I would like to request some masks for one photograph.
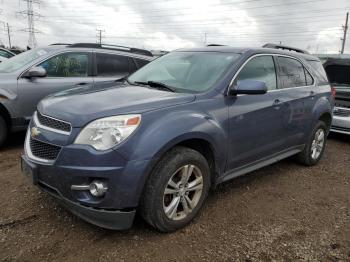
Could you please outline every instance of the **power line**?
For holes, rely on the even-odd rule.
[[[343,27],[343,38],[341,38],[342,42],[342,47],[340,53],[343,54],[344,52],[345,45],[346,41],[347,32],[348,28],[348,24],[349,12],[347,12],[346,17],[345,25]]]
[[[9,48],[11,49],[12,48],[11,44],[11,40],[10,27],[8,23],[6,23],[6,27],[7,31],[6,29],[8,37]]]
[[[96,29],[97,33],[97,39],[99,44],[101,45],[102,44],[102,40],[103,36],[102,33],[106,31],[102,29]]]
[[[261,9],[277,7],[289,6],[302,5],[311,3],[315,3],[327,1],[328,0],[309,0],[307,1],[298,1],[288,2],[268,5],[252,6],[244,7],[244,10]],[[177,8],[169,7],[169,9],[150,9],[146,10],[147,14],[154,13],[161,13],[165,11],[181,11],[188,10],[191,12],[193,9],[193,7],[187,7]],[[230,6],[237,7],[233,5],[246,3],[248,1],[242,1],[238,2],[232,3],[227,3],[213,4],[206,6],[209,8],[225,6]],[[124,14],[139,14],[139,12],[122,10]],[[169,14],[166,16],[173,16],[184,15],[184,13],[180,14],[178,13],[176,14]],[[73,15],[68,15],[66,16],[60,16],[63,17],[68,17]],[[80,16],[74,15],[72,16],[76,17]],[[154,3],[159,3],[156,1],[154,1]],[[231,12],[233,11],[231,10],[227,10]],[[104,16],[103,14],[99,16]]]
[[[35,30],[34,22],[35,18],[36,18],[40,17],[40,14],[34,11],[33,6],[33,4],[40,4],[40,0],[19,0],[25,2],[27,6],[27,9],[19,12],[19,14],[21,14],[27,17],[28,24],[28,28],[22,30],[29,33],[28,46],[31,48],[33,48],[37,46],[37,41],[35,35],[37,33],[39,33],[39,31]]]

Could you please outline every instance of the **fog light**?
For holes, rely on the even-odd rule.
[[[92,195],[96,197],[100,197],[104,195],[108,189],[107,184],[101,181],[96,180],[92,182],[91,182],[89,186],[89,190],[91,194]]]

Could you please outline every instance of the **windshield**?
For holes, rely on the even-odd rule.
[[[128,79],[129,83],[134,84],[152,82],[156,82],[164,84],[179,92],[185,92],[196,93],[203,92],[211,88],[238,58],[239,58],[240,54],[215,52],[173,52],[159,58],[148,64],[133,74]]]
[[[0,65],[0,72],[4,73],[8,73],[13,72],[23,67],[41,56],[45,55],[48,52],[44,49],[39,48],[37,49],[30,50],[15,56],[10,59],[3,61]]]

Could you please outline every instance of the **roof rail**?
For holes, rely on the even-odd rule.
[[[264,45],[263,48],[281,49],[283,50],[294,51],[298,53],[308,54],[310,53],[306,51],[301,49],[287,46],[276,44],[270,43],[268,43]]]
[[[205,46],[210,47],[221,46],[225,46],[227,45],[217,44],[209,44]]]
[[[121,51],[139,54],[149,56],[153,56],[153,55],[150,51],[142,49],[129,47],[123,46],[106,44],[90,43],[77,43],[73,44],[70,44],[69,47],[76,48],[80,48],[78,47],[85,48],[93,48],[104,49]]]
[[[50,44],[50,46],[61,45],[71,45],[68,43],[52,43],[54,44]]]

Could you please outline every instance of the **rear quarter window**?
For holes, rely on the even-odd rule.
[[[149,61],[141,59],[135,58],[134,59],[134,60],[136,64],[138,69],[149,63]]]
[[[327,75],[323,66],[321,62],[320,61],[312,60],[307,60],[308,63],[312,68],[314,72],[314,76],[315,76],[319,85],[325,85],[329,83],[327,76]]]

